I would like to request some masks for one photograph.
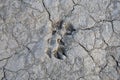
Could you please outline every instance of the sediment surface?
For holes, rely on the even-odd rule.
[[[120,80],[120,0],[0,0],[0,80]]]

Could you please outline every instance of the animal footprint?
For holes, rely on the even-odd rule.
[[[65,44],[67,43],[63,41],[64,39],[65,37],[66,39],[66,35],[72,35],[73,32],[76,31],[73,27],[73,25],[69,23],[67,24],[63,21],[65,20],[61,20],[52,25],[52,34],[51,32],[52,35],[50,39],[48,39],[48,46],[51,46],[47,49],[46,53],[49,57],[50,58],[51,58],[53,54],[55,58],[62,60],[65,60],[63,59],[67,57],[66,50],[65,46],[68,46]],[[59,38],[57,37],[60,36]]]

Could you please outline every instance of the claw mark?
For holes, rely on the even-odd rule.
[[[57,39],[57,42],[61,45],[65,45],[65,44],[61,39]]]
[[[70,24],[68,24],[65,26],[66,30],[66,35],[72,35],[72,32],[76,31],[73,27],[73,25],[69,23]]]
[[[53,30],[52,33],[52,35],[55,35],[56,31],[57,30]]]

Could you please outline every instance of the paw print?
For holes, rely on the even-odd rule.
[[[63,41],[63,37],[64,39],[66,35],[72,35],[73,32],[76,31],[73,27],[73,25],[69,23],[67,24],[63,21],[65,20],[59,20],[59,21],[52,25],[52,33],[50,34],[52,34],[51,38],[48,39],[48,46],[51,46],[47,48],[46,54],[50,57],[48,58],[52,58],[52,55],[54,55],[54,57],[58,59],[63,60],[68,57],[66,53],[66,46],[65,48],[66,43]],[[61,37],[58,37],[59,36]]]

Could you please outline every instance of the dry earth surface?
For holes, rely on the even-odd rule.
[[[0,80],[120,80],[120,0],[0,0]]]

